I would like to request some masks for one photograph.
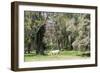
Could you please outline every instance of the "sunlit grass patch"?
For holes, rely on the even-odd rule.
[[[34,52],[30,54],[25,54],[24,57],[24,61],[26,62],[39,61],[45,61],[48,60],[46,61],[55,60],[59,60],[72,59],[79,59],[90,58],[87,56],[82,56],[84,52],[76,51],[61,51],[60,54],[54,55],[36,55]]]

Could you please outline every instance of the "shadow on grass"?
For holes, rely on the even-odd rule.
[[[28,55],[28,57],[37,56],[48,56],[48,54],[41,55],[37,55],[34,53],[27,54],[29,53],[23,55],[27,57]]]
[[[34,53],[27,54],[29,53],[23,55],[26,56],[36,56],[36,54]]]

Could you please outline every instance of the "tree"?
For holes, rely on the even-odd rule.
[[[41,26],[38,31],[36,35],[37,39],[36,37],[36,46],[37,44],[36,52],[37,56],[38,54],[45,55],[44,51],[46,48],[45,43],[43,41],[44,34],[45,32],[45,28],[46,24],[45,24]]]
[[[42,24],[44,20],[44,17],[41,15],[44,13],[40,12],[26,11],[24,13],[25,20],[24,18],[24,44],[25,42],[24,48],[25,46],[25,51],[28,51],[29,54],[31,51],[36,49],[36,34],[39,29],[38,29]]]

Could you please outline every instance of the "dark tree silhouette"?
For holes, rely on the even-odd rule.
[[[46,24],[45,24],[41,26],[38,31],[36,35],[37,36],[36,39],[37,49],[36,47],[36,52],[37,56],[38,54],[45,55],[44,50],[45,52],[46,46],[45,48],[45,43],[43,41],[44,34],[46,30],[45,29]]]
[[[28,46],[28,51],[27,49],[28,53],[31,53],[31,43],[29,43]]]

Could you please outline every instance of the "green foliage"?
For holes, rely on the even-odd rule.
[[[24,21],[24,39],[25,47],[28,48],[28,44],[31,43],[32,43],[33,47],[31,48],[35,48],[34,44],[35,45],[36,34],[39,28],[42,24],[44,20],[43,16],[42,15],[41,16],[42,12],[35,12],[29,11],[25,11],[24,14],[24,18],[25,16]]]
[[[25,47],[28,48],[28,44],[31,43],[31,46],[33,50],[36,49],[36,36],[38,31],[41,26],[41,25],[46,24],[46,31],[43,38],[43,41],[46,45],[47,50],[52,50],[56,49],[63,50],[68,50],[85,51],[90,51],[90,14],[82,13],[64,13],[48,12],[37,12],[29,11],[25,11],[24,14],[25,19],[24,20],[24,39]]]

